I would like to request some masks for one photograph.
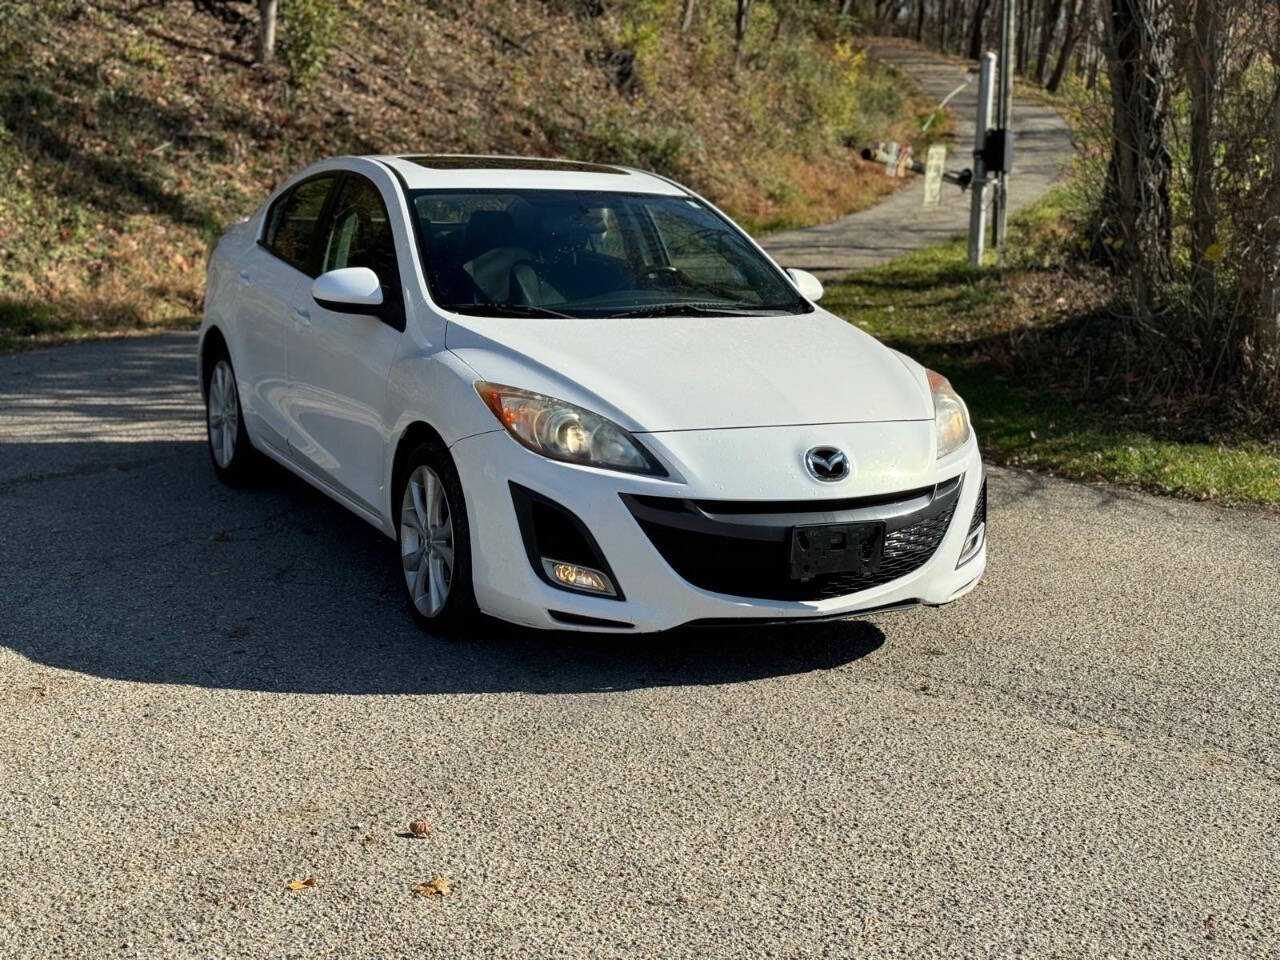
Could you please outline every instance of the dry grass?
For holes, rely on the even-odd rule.
[[[344,36],[313,87],[292,85],[282,66],[252,67],[252,36],[241,37],[185,0],[137,3],[22,2],[29,37],[0,37],[0,247],[0,350],[88,335],[190,326],[199,312],[204,258],[209,242],[291,172],[325,155],[429,150],[571,156],[627,162],[677,176],[760,231],[826,220],[871,204],[893,185],[855,159],[849,143],[868,132],[905,137],[927,105],[904,95],[886,72],[849,44],[798,34],[770,48],[763,18],[745,67],[732,72],[724,26],[707,21],[696,36],[681,39],[670,28],[641,31],[619,14],[593,18],[567,13],[572,4],[350,3]],[[632,79],[622,84],[614,57],[630,43],[640,52]],[[619,3],[610,10],[648,9],[644,4]]]

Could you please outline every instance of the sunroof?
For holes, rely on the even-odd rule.
[[[430,169],[453,170],[471,169],[488,170],[536,170],[615,174],[625,175],[627,171],[619,168],[602,164],[574,161],[516,157],[496,157],[448,155],[407,155],[399,158]]]

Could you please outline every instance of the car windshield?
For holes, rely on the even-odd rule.
[[[734,227],[703,203],[691,197],[627,193],[528,189],[524,190],[430,190],[413,192],[410,198],[418,220],[428,282],[437,305],[450,311],[493,316],[576,317],[771,315],[805,313],[812,309],[770,262]]]

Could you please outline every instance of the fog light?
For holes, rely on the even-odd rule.
[[[963,566],[977,554],[985,542],[985,523],[979,523],[968,535],[963,545],[957,567]]]
[[[548,574],[554,581],[571,589],[608,596],[616,596],[616,590],[608,577],[600,571],[570,563],[543,558],[543,563]]]

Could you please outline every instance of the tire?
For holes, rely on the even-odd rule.
[[[478,612],[473,589],[468,518],[461,483],[449,453],[439,444],[425,443],[412,450],[405,459],[397,479],[396,558],[410,611],[420,628],[433,636],[456,636],[476,622]]]
[[[206,425],[208,450],[216,473],[222,482],[235,486],[245,485],[255,478],[260,462],[247,433],[233,368],[225,350],[220,349],[211,358],[205,376]]]

